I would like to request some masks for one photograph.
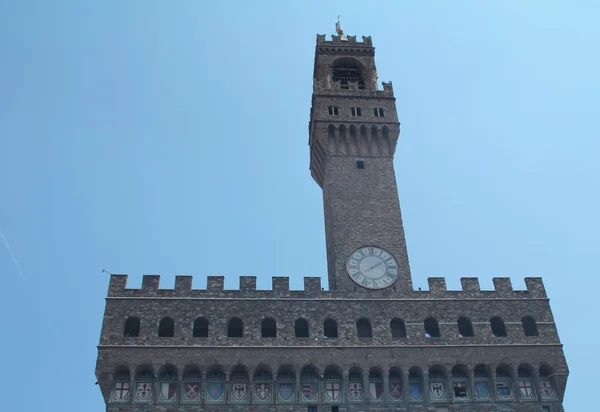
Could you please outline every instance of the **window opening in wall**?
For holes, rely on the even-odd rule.
[[[262,325],[262,337],[265,338],[274,338],[277,336],[276,329],[276,323],[274,319],[272,318],[267,318],[263,320]]]
[[[208,323],[207,319],[200,317],[195,320],[193,327],[193,337],[208,337],[209,326]]]
[[[551,412],[551,410],[550,406],[542,406],[542,407],[541,411],[544,412]]]
[[[351,113],[352,117],[358,117],[362,116],[361,112],[361,108],[357,107],[352,107],[351,109]]]
[[[471,321],[468,318],[464,317],[460,317],[458,320],[458,327],[459,333],[461,337],[473,337],[474,333]]]
[[[357,170],[358,169],[364,169],[365,167],[364,161],[360,160],[359,159],[356,163]]]
[[[308,322],[305,318],[300,318],[295,321],[295,337],[298,338],[308,338],[309,336],[309,329]]]
[[[339,406],[335,405],[331,407],[331,412],[339,412]]]
[[[328,107],[329,113],[329,115],[338,115],[338,107],[336,106],[330,106]]]
[[[318,412],[318,407],[316,406],[308,406],[307,408],[307,412]]]
[[[505,337],[508,335],[507,334],[504,322],[500,317],[492,317],[490,321],[490,324],[492,332],[496,337]]]
[[[336,321],[330,318],[329,318],[325,320],[324,325],[324,335],[328,338],[338,338],[338,332],[337,325]]]
[[[406,337],[406,331],[405,324],[403,320],[398,318],[394,318],[390,323],[391,331],[393,339],[394,338],[402,338]]]
[[[131,317],[126,320],[124,328],[124,334],[122,334],[126,337],[139,337],[140,323],[140,322],[139,318]]]
[[[440,337],[440,332],[438,323],[436,319],[432,317],[430,317],[424,320],[424,326],[426,337]]]
[[[522,318],[522,325],[524,332],[525,336],[538,336],[538,332],[537,327],[535,320],[531,317],[530,316],[526,316]]]
[[[353,65],[347,63],[343,63],[335,66],[334,68],[332,80],[335,82],[340,81],[340,89],[350,89],[350,83],[356,83],[358,89],[363,89],[365,88],[360,69]]]
[[[356,325],[357,329],[357,336],[360,338],[371,338],[372,334],[371,325],[368,319],[362,318],[357,321]]]
[[[173,337],[174,335],[174,322],[172,318],[166,317],[161,320],[159,324],[158,332],[158,336],[161,337]]]
[[[243,337],[243,322],[238,318],[233,318],[229,321],[228,325],[227,336],[230,337],[239,338]]]
[[[377,117],[384,117],[384,109],[382,108],[374,108],[374,116]]]

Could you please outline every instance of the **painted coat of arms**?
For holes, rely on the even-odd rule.
[[[551,383],[548,381],[540,381],[540,392],[543,399],[550,400],[554,400],[555,398],[554,392]]]
[[[341,383],[339,382],[327,382],[325,385],[325,392],[327,399],[327,401],[332,401],[336,402],[341,400]]]
[[[430,394],[432,398],[432,400],[440,400],[445,399],[445,386],[443,382],[431,382],[430,385]]]
[[[348,391],[349,399],[353,401],[362,400],[363,400],[363,392],[362,383],[358,382],[350,382],[349,384]]]
[[[159,390],[159,401],[162,402],[172,403],[177,401],[177,395],[176,397],[177,389],[177,382],[161,382]]]
[[[136,388],[136,401],[141,402],[152,402],[153,394],[153,384],[150,382],[138,382]]]
[[[532,381],[528,379],[522,379],[524,380],[519,380],[519,389],[520,393],[523,398],[532,398],[534,397],[533,386]]]
[[[410,399],[413,400],[421,400],[423,396],[422,386],[420,382],[409,382],[409,391]]]
[[[130,382],[121,382],[117,381],[114,386],[113,390],[111,394],[111,402],[125,402],[129,400],[129,394]]]
[[[402,398],[402,387],[401,382],[396,382],[390,381],[389,384],[389,389],[390,397],[395,400],[398,400]]]
[[[482,381],[478,382],[475,382],[475,388],[477,395],[478,399],[488,399],[490,396],[490,392],[489,383],[486,381]]]
[[[294,400],[295,396],[294,384],[292,383],[279,383],[278,386],[278,396],[280,401],[289,402]]]
[[[225,386],[224,382],[207,382],[206,384],[207,402],[220,403],[224,401],[224,386]]]
[[[271,388],[271,384],[269,383],[256,383],[255,386],[255,400],[259,402],[270,402],[271,400],[271,395],[272,393]]]
[[[183,400],[189,402],[195,402],[200,400],[200,389],[201,385],[200,382],[185,382],[184,385],[183,395]]]
[[[378,400],[382,399],[383,395],[383,383],[381,382],[371,382],[369,385],[369,393],[371,397],[371,399]]]
[[[316,382],[303,382],[302,385],[302,400],[305,401],[313,401],[317,398],[318,394],[318,387]]]

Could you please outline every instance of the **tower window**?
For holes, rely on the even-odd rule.
[[[360,160],[359,159],[356,163],[357,170],[358,169],[364,169],[365,165],[364,166],[364,161]]]
[[[306,319],[302,318],[298,318],[295,322],[295,337],[298,338],[308,338],[309,336],[309,327],[308,322]]]
[[[351,109],[351,113],[352,117],[358,117],[362,116],[361,112],[361,108],[357,107],[352,107]]]
[[[208,320],[202,317],[198,317],[194,322],[193,327],[193,337],[208,337],[209,329],[209,327]]]
[[[273,338],[277,336],[276,329],[276,321],[272,318],[267,318],[263,320],[261,330],[262,328],[261,333],[263,338]]]
[[[227,335],[228,337],[239,338],[243,337],[243,323],[241,319],[233,317],[230,321],[229,320],[227,331]]]
[[[168,317],[164,317],[159,323],[158,332],[158,336],[161,337],[173,337],[174,335],[174,320]]]
[[[338,107],[336,106],[330,106],[328,107],[329,115],[333,115],[337,116],[338,114]]]
[[[384,109],[382,108],[374,108],[374,116],[377,117],[384,117]]]
[[[124,336],[129,337],[139,337],[140,323],[140,322],[139,318],[133,317],[126,319],[124,330]]]

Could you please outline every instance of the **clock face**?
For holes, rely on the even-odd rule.
[[[373,246],[364,246],[351,253],[347,260],[346,265],[348,273],[352,280],[361,286],[370,289],[381,289],[390,286],[397,280],[398,274],[398,265],[396,260],[391,253],[381,248]]]

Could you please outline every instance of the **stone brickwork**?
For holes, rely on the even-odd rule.
[[[310,128],[311,175],[323,189],[328,264],[329,290],[322,288],[320,277],[305,277],[303,290],[290,290],[288,277],[273,277],[272,290],[257,290],[255,277],[240,277],[238,290],[224,290],[224,277],[209,276],[206,289],[193,289],[191,276],[176,276],[174,288],[161,288],[159,275],[144,275],[141,288],[128,288],[126,275],[111,275],[95,373],[109,412],[257,411],[288,412],[362,412],[366,411],[427,412],[561,412],[568,369],[542,279],[525,278],[526,290],[513,290],[510,278],[494,278],[494,290],[480,290],[478,278],[461,278],[462,290],[447,290],[445,278],[428,278],[429,290],[413,290],[392,160],[400,132],[392,83],[385,83],[379,91],[371,38],[333,36],[331,41],[319,35],[317,40]],[[344,263],[353,250],[364,245],[375,245],[393,253],[398,262],[398,279],[392,286],[377,290],[364,289],[349,278]],[[333,69],[341,63],[359,68],[360,74],[346,84]]]

